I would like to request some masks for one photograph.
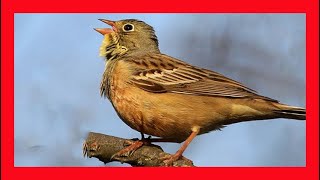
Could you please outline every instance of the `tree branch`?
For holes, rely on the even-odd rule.
[[[83,155],[90,158],[94,157],[105,163],[105,164],[114,161],[118,161],[122,163],[127,163],[133,166],[166,166],[161,159],[169,154],[163,151],[161,147],[153,144],[149,145],[144,145],[132,153],[131,155],[123,157],[114,157],[111,161],[111,157],[116,153],[122,149],[125,148],[128,141],[134,141],[132,140],[116,137],[102,134],[93,132],[89,132],[88,136],[83,145]],[[173,163],[173,166],[177,167],[188,166],[186,167],[194,166],[191,160],[183,157]]]

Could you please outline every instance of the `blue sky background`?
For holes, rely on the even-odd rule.
[[[305,39],[305,14],[299,14],[15,14],[15,75],[15,115],[14,126],[15,166],[105,166],[99,160],[82,158],[82,144],[88,132],[92,131],[127,138],[141,137],[139,133],[131,129],[120,120],[108,100],[101,98],[99,94],[99,85],[104,68],[104,63],[98,52],[103,37],[92,29],[98,27],[108,27],[96,19],[101,18],[117,20],[128,18],[136,18],[146,22],[154,27],[158,36],[161,52],[180,59],[189,63],[219,72],[256,90],[261,94],[291,105],[305,107],[305,66],[306,62]],[[276,120],[241,123],[230,125],[221,131],[216,131],[196,137],[184,154],[188,158],[192,159],[197,166],[306,166],[306,125],[304,121],[277,119]],[[181,144],[160,143],[166,152],[174,153]],[[111,163],[106,166],[126,166],[119,163]]]

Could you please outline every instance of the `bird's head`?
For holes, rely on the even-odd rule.
[[[120,54],[125,54],[128,50],[132,53],[138,52],[141,53],[159,52],[157,36],[156,36],[153,28],[149,25],[142,21],[134,19],[128,19],[116,21],[107,20],[103,19],[98,19],[101,21],[111,26],[111,28],[96,28],[95,30],[104,35],[104,39],[102,44],[100,48],[100,56],[106,56],[107,60],[111,58]]]

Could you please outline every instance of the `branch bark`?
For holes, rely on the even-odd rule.
[[[127,163],[133,166],[166,166],[161,159],[170,154],[163,151],[161,147],[153,144],[149,145],[144,145],[132,153],[131,155],[123,157],[114,157],[112,160],[111,158],[113,155],[122,149],[125,148],[128,141],[132,141],[134,140],[125,139],[93,132],[90,132],[87,137],[83,145],[83,153],[84,157],[90,157],[88,158],[94,157],[105,163],[105,164],[113,161],[117,161],[123,163]],[[189,167],[194,166],[192,161],[188,159],[183,157],[173,163],[173,167]]]

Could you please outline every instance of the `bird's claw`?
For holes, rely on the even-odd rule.
[[[128,146],[127,147],[123,149],[111,156],[110,160],[118,160],[118,158],[122,157],[126,157],[131,156],[134,152],[145,144],[145,142],[140,140],[135,141],[133,142],[129,140],[128,140],[124,142],[124,146]]]
[[[170,167],[168,166],[173,166],[173,163],[181,158],[181,155],[173,154],[175,155],[168,154],[170,155],[166,155],[163,157],[159,159],[162,160],[164,164],[164,166]]]

